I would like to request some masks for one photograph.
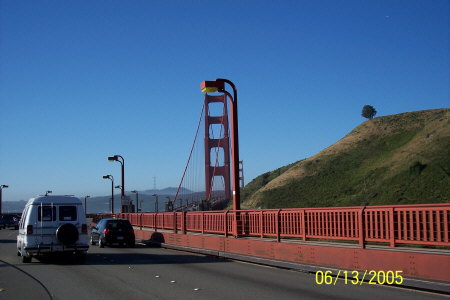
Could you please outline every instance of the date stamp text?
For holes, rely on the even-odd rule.
[[[337,270],[337,273],[330,270],[324,271],[319,270],[315,272],[315,278],[316,284],[321,285],[336,285],[338,279],[342,279],[344,284],[361,285],[365,281],[367,281],[367,284],[376,285],[381,285],[385,284],[390,285],[401,285],[403,282],[403,277],[402,275],[403,271],[385,271],[381,270],[379,271],[371,270],[359,271]]]

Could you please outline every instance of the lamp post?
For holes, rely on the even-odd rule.
[[[0,217],[2,214],[2,192],[3,188],[9,188],[9,185],[0,185]]]
[[[131,193],[135,193],[136,195],[136,213],[140,212],[139,211],[139,198],[138,196],[139,194],[137,190],[132,190]]]
[[[164,207],[166,207],[166,211],[173,211],[173,206],[170,199],[170,196],[166,196],[166,197],[168,200],[167,205]]]
[[[231,109],[231,137],[232,159],[232,188],[233,210],[240,210],[240,199],[239,176],[239,154],[238,131],[238,114],[237,105],[238,103],[237,90],[233,82],[227,79],[218,78],[214,81],[203,81],[200,86],[202,92],[220,92],[225,94],[229,97],[230,101]],[[232,87],[233,91],[233,96],[225,90],[225,82]]]
[[[155,212],[158,213],[159,211],[159,210],[158,195],[156,194],[151,195],[154,196],[156,200],[155,203]]]
[[[116,155],[108,157],[108,161],[116,161],[120,162],[121,166],[121,183],[122,188],[121,193],[121,199],[123,200],[125,197],[125,185],[124,180],[125,182],[124,173],[124,158],[120,155]],[[123,213],[123,206],[121,210]]]
[[[87,198],[90,198],[89,194],[88,196],[87,194],[84,198],[84,202],[85,212],[85,216],[87,213]]]
[[[104,174],[103,179],[110,179],[111,181],[111,213],[114,214],[114,177],[111,175],[105,175]]]

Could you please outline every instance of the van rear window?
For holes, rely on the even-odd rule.
[[[38,209],[38,221],[55,221],[56,219],[56,206],[39,206]]]
[[[59,206],[59,220],[62,221],[76,221],[77,219],[77,211],[76,206]]]

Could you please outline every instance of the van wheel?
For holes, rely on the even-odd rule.
[[[32,257],[30,256],[22,256],[22,262],[25,263],[31,263],[32,259]]]
[[[100,248],[104,248],[105,244],[100,238],[98,244]]]

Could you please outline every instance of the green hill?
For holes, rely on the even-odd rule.
[[[364,122],[338,142],[309,158],[258,176],[242,190],[242,208],[278,208],[301,207],[346,206],[394,204],[433,203],[450,202],[450,109],[439,109],[406,113],[377,118]]]

